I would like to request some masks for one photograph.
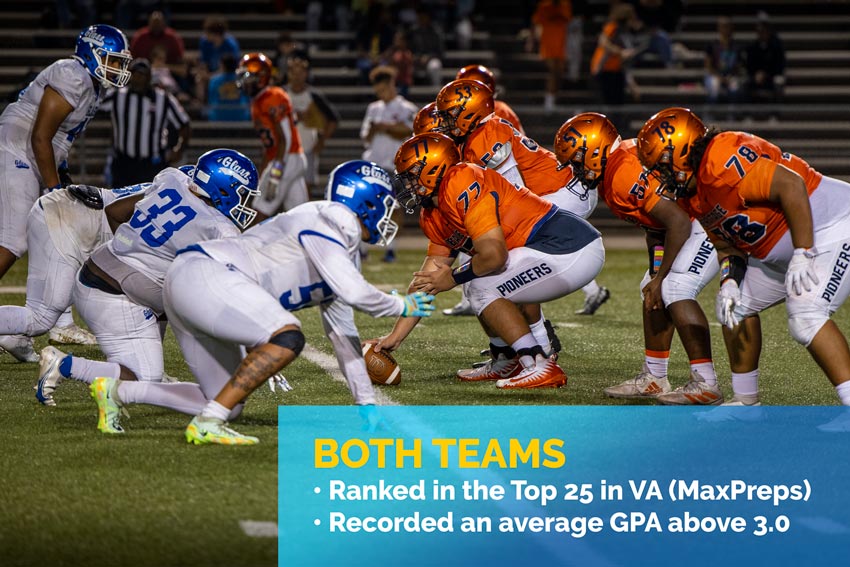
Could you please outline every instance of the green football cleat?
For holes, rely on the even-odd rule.
[[[122,412],[122,407],[117,395],[118,386],[120,381],[112,378],[105,377],[95,378],[90,387],[91,395],[95,400],[98,406],[98,423],[97,427],[99,431],[109,434],[123,434],[124,431],[119,422],[120,413]]]
[[[255,437],[243,435],[228,427],[226,422],[219,419],[196,416],[190,423],[185,432],[187,442],[195,445],[208,444],[235,445],[253,445],[258,443],[259,439]]]

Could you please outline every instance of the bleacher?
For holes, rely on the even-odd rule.
[[[630,131],[623,135],[634,135],[645,119],[665,105],[687,105],[722,128],[748,130],[800,155],[825,174],[850,179],[850,41],[850,5],[843,3],[814,4],[801,0],[735,2],[710,0],[690,0],[682,28],[672,39],[686,48],[674,69],[641,68],[633,71],[642,93],[641,103],[627,105],[620,110],[629,118]],[[369,86],[358,85],[353,53],[347,47],[353,39],[353,32],[324,31],[308,35],[303,16],[275,14],[273,0],[173,0],[171,23],[183,36],[188,52],[197,52],[203,19],[210,13],[223,13],[244,50],[274,51],[278,32],[289,29],[297,40],[311,43],[315,82],[341,111],[342,121],[322,156],[322,176],[340,161],[358,158],[363,150],[358,134],[366,104],[375,99]],[[589,81],[563,88],[555,115],[546,115],[542,106],[545,67],[535,54],[525,53],[517,33],[521,26],[515,11],[505,10],[510,2],[479,2],[471,51],[455,51],[449,34],[443,78],[452,79],[457,68],[470,63],[482,63],[496,70],[503,97],[517,111],[529,135],[549,147],[557,127],[572,114],[586,110],[609,111],[597,103],[597,95]],[[786,92],[781,104],[772,108],[747,106],[707,108],[702,84],[704,47],[713,37],[718,14],[732,15],[736,40],[744,43],[754,38],[755,12],[766,9],[786,48],[788,64]],[[59,57],[70,55],[77,30],[39,29],[42,0],[20,0],[0,5],[0,99],[4,99],[17,87],[30,69],[39,70]],[[194,115],[190,160],[209,147],[231,146],[259,158],[259,143],[249,123],[212,123]],[[76,178],[102,183],[101,171],[111,142],[111,126],[105,114],[92,121],[84,137],[76,144],[70,161]],[[586,70],[607,10],[607,2],[597,0],[590,3],[595,15],[585,25],[582,68]],[[413,86],[409,98],[422,106],[433,99],[438,89],[428,86]],[[101,20],[111,22],[111,14],[104,13]],[[145,17],[139,16],[138,26],[145,25]],[[604,222],[607,211],[598,212]]]

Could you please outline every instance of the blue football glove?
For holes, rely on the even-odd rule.
[[[433,303],[435,296],[419,291],[403,296],[404,308],[402,313],[402,317],[429,317],[435,309]]]
[[[369,405],[363,405],[359,406],[358,411],[362,421],[361,427],[363,431],[373,433],[380,430],[389,430],[388,424],[380,414],[375,405],[371,404]]]

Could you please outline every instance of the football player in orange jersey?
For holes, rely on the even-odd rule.
[[[604,260],[604,250],[599,232],[584,220],[561,210],[522,187],[517,188],[493,171],[473,164],[461,163],[457,148],[450,138],[437,133],[417,135],[403,143],[394,159],[397,172],[394,183],[399,203],[409,212],[421,204],[420,225],[430,242],[426,258],[410,289],[439,293],[463,284],[472,306],[490,340],[492,361],[483,367],[458,372],[458,378],[469,381],[496,380],[499,388],[531,388],[565,385],[566,377],[554,359],[545,355],[551,349],[538,304],[565,296],[586,284],[601,270]],[[397,320],[392,332],[376,341],[376,349],[395,350],[412,330],[416,323]],[[472,254],[470,261],[452,270],[451,265],[460,250]]]
[[[761,344],[760,312],[785,300],[790,333],[794,339],[805,346],[835,387],[843,405],[850,405],[850,352],[846,339],[830,317],[850,294],[850,283],[845,276],[850,257],[850,185],[820,174],[799,158],[758,137],[744,132],[707,130],[699,118],[687,109],[670,107],[650,118],[638,134],[639,161],[661,182],[660,193],[670,199],[688,198],[688,207],[705,228],[716,247],[721,267],[721,286],[716,303],[717,318],[722,323],[737,392],[745,391],[747,396],[735,395],[742,404],[758,403],[758,366]]]
[[[486,67],[482,65],[467,65],[459,70],[456,75],[456,79],[468,79],[475,80],[482,83],[490,89],[493,94],[494,102],[494,113],[499,117],[509,121],[522,135],[526,135],[524,129],[518,117],[511,107],[503,101],[497,99],[498,96],[494,74]]]
[[[244,93],[251,98],[251,117],[265,150],[260,170],[261,174],[259,185],[261,193],[251,205],[259,212],[258,219],[270,217],[284,210],[289,210],[309,200],[305,178],[306,168],[306,159],[301,146],[300,138],[296,125],[296,117],[288,95],[284,89],[270,84],[272,73],[272,61],[262,53],[249,53],[242,57],[237,73],[237,83]]]
[[[461,146],[461,155],[464,160],[496,171],[513,184],[526,187],[537,195],[583,218],[587,218],[595,209],[598,197],[595,190],[587,190],[573,177],[571,168],[558,170],[558,163],[553,153],[521,134],[509,123],[493,114],[493,102],[491,90],[474,81],[463,79],[448,83],[439,93],[436,100],[441,122],[440,129],[448,134]],[[595,280],[583,289],[586,304],[576,314],[592,315],[610,296],[609,289],[599,286]]]
[[[436,131],[440,128],[440,121],[436,106],[436,102],[430,102],[420,109],[414,118],[412,131],[414,136],[415,135]]]
[[[605,389],[606,396],[618,398],[655,398],[662,404],[697,405],[719,404],[723,401],[712,360],[708,320],[695,298],[719,270],[714,249],[698,221],[692,220],[684,210],[671,201],[661,198],[656,192],[658,181],[646,175],[637,157],[636,139],[622,141],[614,125],[604,115],[588,112],[570,118],[561,126],[554,140],[555,153],[562,168],[570,166],[584,187],[597,189],[600,196],[616,216],[644,228],[650,265],[641,283],[645,353],[644,369],[630,380]],[[678,332],[690,361],[691,373],[689,382],[671,393],[667,374],[667,367],[674,330]]]

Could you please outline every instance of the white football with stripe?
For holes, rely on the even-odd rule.
[[[374,384],[389,385],[398,385],[401,381],[400,367],[390,353],[385,351],[375,352],[372,343],[363,344],[363,355],[369,377]]]

